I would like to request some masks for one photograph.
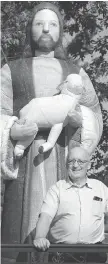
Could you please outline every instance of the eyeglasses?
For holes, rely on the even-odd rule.
[[[74,159],[70,161],[68,161],[68,165],[71,166],[72,166],[77,162],[79,166],[83,166],[89,161],[87,160],[83,160],[83,161],[79,159],[77,160],[78,159]]]

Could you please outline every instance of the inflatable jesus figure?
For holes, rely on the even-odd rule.
[[[58,180],[65,179],[66,175],[66,155],[68,149],[66,143],[68,139],[67,133],[67,127],[63,129],[56,144],[51,151],[39,154],[38,149],[45,144],[49,134],[49,129],[39,130],[36,136],[37,126],[29,122],[26,126],[21,125],[17,126],[16,120],[18,120],[20,110],[24,108],[31,100],[36,98],[53,97],[57,93],[59,85],[64,82],[69,74],[78,74],[82,77],[84,85],[84,89],[79,102],[79,109],[84,105],[86,110],[84,113],[88,119],[87,107],[92,110],[95,117],[95,125],[97,125],[97,142],[99,142],[102,134],[103,126],[102,115],[97,95],[88,75],[82,68],[75,64],[72,58],[67,57],[62,45],[63,31],[63,21],[60,13],[57,7],[51,2],[42,2],[38,5],[31,11],[30,20],[27,27],[27,35],[24,56],[21,56],[21,59],[15,59],[2,67],[1,76],[2,86],[1,84],[2,106],[1,112],[3,123],[3,138],[9,132],[9,141],[5,143],[5,147],[2,143],[2,151],[3,153],[1,163],[6,159],[8,166],[8,170],[1,172],[5,180],[5,200],[2,217],[1,240],[3,244],[24,243],[24,241],[31,244],[31,235],[36,226],[43,200],[47,192],[51,185],[55,184]],[[17,142],[22,141],[31,135],[36,135],[33,141],[24,153],[23,157],[17,163],[13,153]],[[68,112],[69,124],[69,134],[73,129],[73,119],[76,120],[78,115],[78,110]],[[76,144],[83,144],[83,140],[80,140],[76,132],[71,135],[71,148]],[[17,252],[8,253],[6,254],[8,264],[16,262]],[[78,132],[80,136],[80,128],[76,125]],[[84,133],[83,125],[84,120],[82,121],[82,131]],[[83,114],[79,110],[79,116]],[[25,264],[28,261],[24,260]],[[29,53],[27,57],[27,50]]]
[[[47,141],[43,145],[39,147],[39,153],[43,153],[53,148],[64,126],[68,125],[68,117],[75,109],[80,99],[83,92],[84,87],[82,79],[80,75],[76,74],[69,74],[66,79],[58,88],[61,92],[61,94],[51,97],[36,98],[31,100],[29,103],[20,110],[20,115],[21,123],[24,118],[26,123],[27,122],[31,121],[36,124],[37,128],[36,134],[22,141],[18,141],[15,147],[14,153],[16,158],[21,158],[23,155],[25,149],[31,144],[35,137],[39,129],[46,128],[51,128]],[[88,150],[90,154],[93,152],[98,142],[97,129],[95,116],[92,110],[84,106],[80,106],[82,117],[81,140],[81,145]]]

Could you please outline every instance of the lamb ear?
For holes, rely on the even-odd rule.
[[[57,90],[59,90],[61,92],[63,90],[64,86],[67,82],[66,80],[64,81],[58,85]]]
[[[63,88],[63,83],[64,85],[63,81],[62,83],[58,85],[57,90],[58,91],[60,91],[61,92]]]

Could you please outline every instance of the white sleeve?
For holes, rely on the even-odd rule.
[[[46,213],[53,219],[56,214],[57,210],[58,210],[59,200],[59,190],[57,184],[56,184],[52,186],[49,190],[44,201],[41,209],[41,213],[44,213],[42,212]]]
[[[105,213],[108,213],[108,188],[105,184],[104,186],[104,190],[105,196]]]
[[[9,67],[8,64],[5,64],[1,69],[1,115],[4,114],[2,115],[7,115],[12,116],[13,112],[13,92],[12,85],[11,72]]]
[[[80,73],[79,73],[82,78],[84,85],[85,90],[80,101],[81,104],[90,108],[95,112],[98,112],[96,113],[100,112],[100,110],[99,101],[94,88],[92,83],[88,75],[84,70],[82,67],[80,70]]]
[[[12,85],[11,72],[9,67],[8,64],[5,64],[1,69],[1,109],[0,132],[1,148],[1,174],[4,179],[13,180],[11,179],[16,179],[17,177],[19,167],[19,163],[16,164],[18,165],[15,165],[16,163],[13,153],[13,144],[11,141],[10,134],[10,130],[13,124],[17,119],[17,117],[13,116],[13,92]]]

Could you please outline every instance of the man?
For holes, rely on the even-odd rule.
[[[85,88],[85,92],[81,101],[86,106],[91,108],[95,113],[97,120],[99,120],[99,137],[101,136],[102,130],[102,117],[98,99],[92,84],[87,74],[80,68],[73,64],[73,62],[67,59],[62,46],[63,26],[62,19],[57,7],[51,3],[43,2],[41,4],[37,5],[32,14],[32,17],[28,24],[27,31],[27,40],[24,55],[27,56],[27,52],[31,51],[31,55],[29,57],[17,60],[11,61],[9,65],[5,64],[1,71],[2,85],[2,108],[1,112],[4,124],[9,121],[8,131],[10,138],[7,148],[3,148],[4,154],[9,164],[9,170],[3,172],[4,178],[10,180],[9,173],[10,169],[13,173],[13,180],[6,182],[2,226],[2,243],[24,243],[30,236],[35,227],[43,200],[49,187],[60,179],[65,178],[65,159],[66,155],[65,150],[65,130],[61,135],[56,145],[51,152],[47,153],[44,155],[39,155],[38,150],[39,146],[45,142],[48,136],[49,131],[45,130],[39,133],[25,153],[19,164],[19,171],[13,155],[13,149],[17,140],[22,140],[36,133],[36,126],[32,122],[26,123],[25,129],[20,123],[18,130],[16,127],[14,117],[18,117],[20,110],[32,99],[38,97],[43,97],[52,96],[57,93],[57,88],[60,83],[65,80],[69,73],[77,73],[81,75],[83,79]],[[16,253],[13,253],[12,258],[16,258]],[[79,127],[77,123],[75,127]]]
[[[35,248],[45,251],[50,245],[50,243],[59,243],[72,244],[76,243],[91,244],[101,243],[104,239],[104,214],[108,212],[108,188],[101,182],[97,180],[87,178],[87,170],[89,163],[90,159],[87,151],[80,147],[76,147],[71,150],[68,158],[67,167],[67,179],[58,181],[57,183],[50,188],[43,203],[41,210],[40,217],[38,221],[36,231],[36,235],[34,241]],[[86,254],[86,261],[93,261],[97,263],[106,261],[106,254],[92,254],[88,253],[90,254]],[[46,238],[48,233],[49,240]]]

